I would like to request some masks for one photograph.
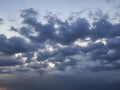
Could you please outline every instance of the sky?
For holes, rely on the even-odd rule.
[[[0,90],[120,90],[120,43],[120,0],[58,0],[0,0]]]

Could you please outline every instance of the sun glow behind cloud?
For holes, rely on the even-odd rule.
[[[48,62],[49,67],[52,69],[56,68],[55,67],[55,64],[50,62]]]

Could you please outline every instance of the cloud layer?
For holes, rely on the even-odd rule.
[[[61,20],[58,16],[51,13],[50,11],[48,15],[47,15],[43,17],[44,21],[44,22],[39,19],[39,12],[31,8],[30,9],[22,10],[20,16],[23,19],[22,24],[19,28],[14,26],[11,26],[10,31],[18,32],[17,33],[21,36],[16,36],[8,38],[3,34],[0,35],[0,72],[2,75],[7,74],[17,75],[18,73],[24,74],[29,76],[29,74],[36,75],[45,75],[44,79],[45,78],[50,75],[56,77],[56,79],[52,81],[52,77],[46,79],[51,82],[46,82],[43,86],[44,87],[37,85],[33,85],[33,84],[29,77],[26,82],[26,86],[24,86],[17,78],[16,82],[13,78],[12,85],[6,87],[10,87],[13,90],[13,86],[16,86],[15,90],[20,90],[16,88],[24,87],[20,89],[21,90],[27,90],[27,89],[31,90],[35,89],[37,90],[41,89],[50,90],[50,89],[45,87],[44,85],[49,85],[49,83],[55,84],[57,80],[61,82],[59,83],[55,85],[58,85],[63,90],[67,89],[71,90],[76,89],[76,87],[80,88],[84,88],[84,90],[88,90],[88,88],[82,87],[82,83],[80,87],[78,87],[80,85],[73,85],[72,84],[71,89],[67,87],[69,86],[64,87],[64,83],[60,86],[60,83],[63,82],[67,85],[68,81],[64,82],[65,79],[67,79],[70,77],[77,76],[78,78],[82,71],[82,73],[86,74],[86,72],[92,72],[92,75],[88,77],[83,75],[81,77],[84,77],[85,80],[83,80],[86,84],[87,80],[85,78],[91,79],[95,74],[96,78],[92,81],[99,80],[99,75],[96,75],[96,73],[101,73],[108,72],[114,70],[118,70],[119,72],[120,66],[120,23],[114,23],[110,21],[110,17],[106,16],[106,14],[99,17],[91,23],[90,22],[87,18],[81,18],[78,14],[77,18],[72,15],[67,19],[63,20]],[[111,86],[105,83],[107,86],[102,85],[103,82],[97,85],[101,85],[108,90],[114,90],[107,87]],[[40,81],[35,79],[35,83],[44,83],[44,80]],[[76,79],[75,83],[78,84],[81,79],[80,77],[79,80]],[[91,85],[90,87],[94,90],[99,87],[95,87]],[[57,79],[62,77],[63,79],[64,77],[63,81]],[[31,86],[31,82],[34,87],[28,87],[27,85]],[[53,89],[58,89],[52,85],[51,85]],[[101,76],[100,79],[102,78],[106,76]],[[2,21],[2,19],[0,19],[0,24]],[[5,83],[2,83],[1,83],[1,85],[3,84],[3,87]],[[113,84],[112,84],[114,89],[115,85]],[[74,80],[73,77],[70,81]],[[10,81],[6,81],[7,84]],[[94,86],[95,82],[93,82]],[[68,84],[71,85],[70,83]],[[89,82],[88,85],[90,84]]]

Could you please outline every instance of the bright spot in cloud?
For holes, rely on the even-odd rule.
[[[54,51],[54,48],[48,45],[46,45],[46,49],[51,52]]]
[[[16,57],[22,57],[22,54],[20,53],[15,54]]]
[[[59,25],[57,23],[56,25],[55,23],[54,28],[59,29]]]
[[[100,39],[96,41],[94,42],[96,43],[101,42],[106,45],[106,39],[102,38],[104,39]]]
[[[85,47],[89,45],[87,44],[90,42],[86,41],[82,41],[78,40],[74,42],[74,45]]]
[[[51,69],[54,69],[55,68],[55,64],[50,62],[48,64]]]
[[[32,59],[35,60],[37,60],[37,53],[34,53],[34,55]]]

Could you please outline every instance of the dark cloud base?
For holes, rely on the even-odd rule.
[[[27,89],[32,90],[41,90],[39,89],[46,90],[62,90],[60,89],[65,90],[75,90],[77,89],[82,90],[80,89],[85,90],[97,90],[95,89],[99,90],[103,89],[108,90],[119,90],[120,88],[119,83],[120,85],[120,83],[116,82],[117,83],[110,83],[104,82],[101,78],[95,79],[94,78],[90,76],[91,77],[83,77],[82,75],[82,78],[77,77],[65,78],[60,77],[62,78],[45,76],[40,76],[42,77],[38,76],[34,77],[26,76],[28,77],[22,76],[24,77],[18,76],[17,77],[13,79],[13,78],[10,80],[4,81],[1,83],[0,84],[8,88],[8,90],[29,90]]]

